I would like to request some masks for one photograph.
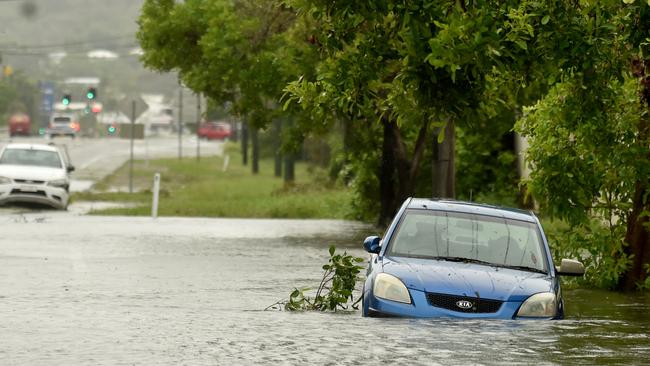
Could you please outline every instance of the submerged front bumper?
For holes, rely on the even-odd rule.
[[[431,305],[425,292],[412,289],[408,289],[411,296],[412,304],[407,304],[378,298],[373,295],[371,291],[364,292],[364,306],[366,306],[367,315],[373,317],[400,317],[433,318],[443,317],[454,318],[487,319],[513,319],[522,303],[522,301],[506,301],[502,302],[498,310],[494,312],[471,312],[455,311],[444,308]]]
[[[41,184],[27,185],[23,184],[11,183],[9,184],[0,184],[0,205],[11,203],[32,203],[46,205],[58,209],[64,209],[68,206],[69,194],[66,188],[50,186],[45,183]]]

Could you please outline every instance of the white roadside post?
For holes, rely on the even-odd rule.
[[[226,172],[229,166],[230,156],[231,155],[227,154],[226,155],[224,158],[222,170],[224,172]]]
[[[152,219],[156,219],[158,215],[159,191],[160,187],[160,174],[156,173],[154,176],[153,196],[152,209]]]

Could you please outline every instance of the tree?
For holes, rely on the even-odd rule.
[[[302,69],[300,60],[281,58],[291,48],[290,37],[285,35],[295,23],[295,13],[277,1],[236,0],[196,0],[179,3],[172,0],[147,0],[143,6],[139,24],[138,38],[145,53],[142,59],[146,66],[161,71],[178,71],[184,84],[196,92],[200,92],[219,103],[232,102],[234,112],[244,117],[251,128],[253,151],[253,172],[257,172],[259,151],[257,136],[258,130],[267,126],[276,115],[283,113],[276,103],[280,98],[284,84],[296,75],[296,69]]]
[[[645,2],[623,1],[575,4],[574,16],[568,19],[560,18],[556,29],[563,27],[572,31],[551,34],[568,50],[549,54],[557,57],[554,62],[561,74],[547,95],[526,111],[517,129],[529,138],[528,158],[533,169],[528,186],[547,212],[566,219],[578,230],[582,229],[595,233],[591,219],[596,218],[598,226],[605,225],[607,229],[590,242],[584,241],[574,248],[574,253],[587,261],[593,271],[599,273],[599,285],[629,290],[645,282],[650,264],[649,224],[650,204],[648,200],[650,168],[650,124],[648,120],[648,109],[650,105],[650,90],[647,75],[650,8]]]
[[[0,77],[0,120],[5,121],[8,114],[19,112],[27,113],[35,121],[38,114],[38,105],[37,101],[38,89],[24,74],[18,71],[9,76]]]
[[[289,3],[317,24],[315,40],[321,47],[324,60],[318,68],[317,76],[312,79],[304,78],[290,84],[287,89],[293,99],[317,117],[332,110],[335,118],[350,119],[360,130],[375,131],[369,125],[378,124],[384,132],[377,136],[382,153],[377,174],[379,197],[371,197],[381,202],[379,223],[387,224],[403,200],[414,192],[427,142],[433,140],[434,159],[431,193],[441,197],[453,197],[455,193],[454,146],[455,126],[467,126],[478,120],[486,120],[493,116],[502,100],[485,98],[503,93],[507,87],[533,77],[528,71],[531,60],[527,45],[534,37],[534,29],[527,20],[531,18],[542,19],[534,12],[540,10],[519,1],[409,1],[396,3],[388,1],[336,2],[321,0],[294,0]]]

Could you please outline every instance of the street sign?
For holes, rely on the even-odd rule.
[[[6,77],[8,77],[12,75],[13,73],[13,68],[11,66],[7,65],[3,66],[3,75]]]
[[[39,87],[42,95],[41,108],[42,114],[45,116],[49,116],[53,112],[54,108],[54,86],[52,82],[44,81],[39,82]]]
[[[134,100],[136,107],[135,110],[135,117],[136,119],[145,112],[148,108],[148,106],[143,99],[139,96],[134,96],[130,97],[126,97],[121,100],[118,104],[118,108],[121,112],[130,117],[133,113],[132,106]]]

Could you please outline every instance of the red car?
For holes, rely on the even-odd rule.
[[[231,137],[231,127],[229,124],[220,122],[206,122],[201,124],[198,131],[198,136],[210,140],[223,140]]]
[[[21,113],[17,113],[12,115],[9,119],[9,132],[10,136],[21,135],[30,136],[31,122],[29,116]]]

